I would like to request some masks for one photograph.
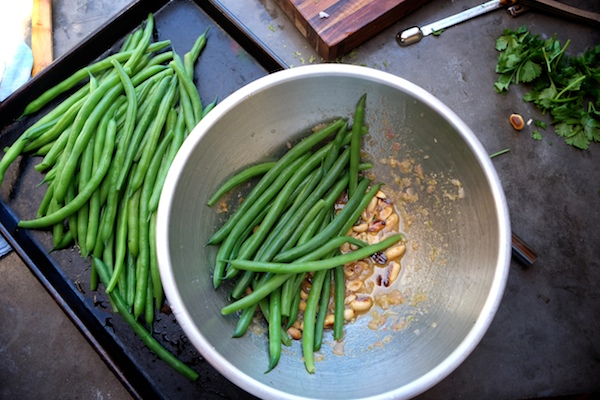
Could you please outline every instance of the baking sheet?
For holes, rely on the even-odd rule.
[[[17,228],[18,219],[34,218],[45,189],[37,185],[43,177],[32,168],[40,161],[33,157],[20,157],[7,172],[0,191],[0,230],[35,275],[135,398],[204,398],[250,398],[248,394],[230,383],[204,360],[188,341],[168,309],[158,312],[154,326],[154,337],[179,358],[198,372],[201,376],[195,383],[190,382],[159,359],[140,341],[128,325],[117,315],[113,314],[102,288],[96,292],[89,290],[90,260],[82,260],[78,252],[72,248],[48,254],[52,244],[51,232],[45,231],[30,231]],[[11,144],[24,130],[42,116],[57,100],[34,116],[19,119],[22,110],[30,101],[75,71],[102,56],[117,50],[125,37],[145,20],[150,12],[154,13],[156,30],[155,40],[171,39],[174,50],[182,55],[189,50],[197,37],[209,27],[207,44],[195,67],[196,83],[203,102],[208,103],[216,97],[222,99],[245,84],[285,66],[216,1],[168,0],[141,0],[124,10],[111,21],[92,34],[79,46],[61,58],[0,105],[0,145],[4,147]]]

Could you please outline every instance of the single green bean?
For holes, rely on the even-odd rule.
[[[278,364],[281,354],[281,328],[282,324],[281,317],[281,288],[275,288],[269,297],[270,313],[268,326],[269,334],[269,365],[266,374],[270,371]]]
[[[18,226],[22,228],[35,229],[50,226],[62,221],[77,211],[81,206],[87,202],[93,193],[98,187],[106,174],[110,164],[110,154],[112,154],[114,148],[116,132],[116,122],[111,119],[107,132],[107,136],[103,152],[103,161],[82,190],[77,195],[74,199],[55,212],[34,220],[23,220],[19,221]]]
[[[128,202],[129,206],[128,215],[128,238],[127,243],[129,252],[135,257],[137,258],[139,251],[139,207],[141,194],[141,190],[138,190],[129,197]]]
[[[358,170],[358,166],[360,162],[361,154],[360,156],[362,135],[361,134],[364,121],[366,94],[360,98],[360,99],[355,111],[354,120],[352,128],[351,142],[350,144],[351,152],[349,172],[349,190],[348,188],[349,197],[353,196],[357,188],[359,178]]]
[[[322,291],[318,308],[317,316],[315,325],[314,340],[314,344],[313,351],[319,351],[321,347],[323,338],[323,333],[325,325],[325,319],[327,315],[329,306],[331,287],[331,270],[324,270],[325,276],[323,284]]]
[[[344,310],[345,306],[344,302],[345,298],[345,277],[343,265],[339,265],[334,268],[334,321],[333,336],[335,340],[341,340],[343,336],[344,314]]]
[[[127,201],[121,201],[119,204],[117,223],[117,227],[115,239],[115,262],[114,270],[109,282],[106,286],[106,292],[109,293],[113,291],[119,281],[121,274],[126,275],[123,271],[126,262],[127,246],[128,211],[129,209]]]
[[[323,168],[325,172],[328,172],[337,158],[339,157],[339,153],[348,128],[348,123],[346,122],[340,129],[337,133],[330,151],[327,155],[324,162]]]
[[[291,263],[275,262],[261,262],[249,260],[243,260],[237,259],[228,261],[236,268],[242,270],[248,270],[258,272],[271,272],[277,274],[291,274],[304,272],[317,271],[333,268],[337,266],[362,259],[370,256],[375,253],[383,250],[397,243],[403,239],[403,235],[399,234],[395,234],[388,237],[380,242],[366,246],[352,252],[337,256],[316,261],[295,261]]]
[[[152,278],[154,295],[155,302],[155,306],[158,310],[162,306],[164,299],[164,295],[160,273],[156,245],[156,229],[157,213],[153,212],[151,216],[150,223],[149,243],[150,249],[150,273]]]
[[[154,320],[154,294],[153,285],[152,281],[151,276],[148,276],[147,289],[146,294],[144,314],[144,318],[146,323],[149,328],[150,333],[152,333],[153,328],[152,328]]]
[[[275,162],[265,162],[243,169],[230,178],[219,187],[207,202],[208,206],[212,206],[226,193],[235,187],[259,175],[262,175],[269,171],[275,164]]]
[[[306,370],[311,374],[315,372],[314,358],[315,334],[316,314],[323,286],[324,281],[328,271],[324,270],[316,272],[313,278],[311,286],[303,316],[303,323],[302,342],[303,356]]]
[[[204,47],[205,47],[207,40],[207,36],[209,29],[208,27],[196,40],[193,45],[189,52],[184,55],[184,64],[185,70],[189,78],[193,80],[194,74],[194,65]]]
[[[236,324],[234,332],[232,336],[234,338],[238,338],[243,336],[247,330],[253,319],[257,308],[259,304],[256,303],[244,309],[241,314]]]
[[[129,306],[130,312],[133,307],[134,297],[135,299],[136,277],[136,265],[135,258],[128,251],[127,256],[127,283],[126,294],[127,292],[126,301]]]
[[[298,274],[293,278],[291,278],[294,282],[292,294],[292,298],[290,306],[290,312],[286,326],[286,329],[289,329],[294,323],[297,319],[299,312],[299,307],[301,299],[300,289],[305,277],[305,274]]]
[[[111,299],[117,307],[120,315],[129,324],[144,343],[151,350],[160,358],[165,361],[181,374],[194,381],[198,378],[198,374],[179,360],[168,351],[148,333],[129,311],[127,305],[121,296],[116,291],[109,294]],[[102,281],[105,285],[108,283],[110,275],[100,259],[94,257],[94,262],[99,275]]]
[[[50,182],[42,200],[39,206],[37,211],[36,218],[39,218],[43,216],[47,213],[49,205],[53,198],[53,193],[54,183]]]

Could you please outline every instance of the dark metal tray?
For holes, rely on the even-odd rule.
[[[168,349],[201,375],[196,382],[188,381],[155,356],[137,337],[127,324],[112,312],[102,288],[95,292],[89,290],[90,260],[84,260],[72,249],[49,253],[52,243],[50,232],[21,230],[17,226],[18,219],[34,217],[45,188],[37,186],[42,177],[32,167],[39,161],[32,157],[22,157],[17,160],[7,172],[0,191],[0,231],[38,279],[135,398],[204,398],[247,398],[252,397],[230,383],[202,358],[189,342],[172,315],[166,310],[158,311],[154,328],[154,337]],[[191,47],[194,41],[206,28],[210,28],[207,45],[196,65],[196,83],[204,103],[211,102],[217,96],[221,99],[251,81],[285,67],[284,63],[276,57],[215,0],[139,0],[92,34],[79,46],[59,59],[50,67],[30,81],[0,105],[0,147],[10,145],[25,129],[43,115],[44,110],[32,117],[19,118],[25,106],[43,92],[85,65],[117,49],[128,34],[139,26],[149,14],[154,12],[157,40],[170,39],[175,50],[182,55]]]

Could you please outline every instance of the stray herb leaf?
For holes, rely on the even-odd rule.
[[[564,54],[570,42],[569,40],[562,46],[556,35],[545,40],[531,33],[525,25],[514,31],[507,28],[496,41],[495,46],[499,53],[496,71],[499,76],[494,84],[494,89],[499,93],[507,92],[511,84],[529,83],[531,90],[523,96],[523,100],[535,104],[544,114],[549,113],[557,135],[563,138],[566,143],[583,150],[588,149],[591,142],[600,142],[600,68],[600,44],[589,49],[581,55],[569,57]],[[536,127],[546,129],[546,124],[541,121],[535,121]],[[534,130],[532,137],[537,140],[541,139],[539,132]]]
[[[542,140],[542,136],[538,130],[534,130],[532,133],[532,139],[540,141]]]

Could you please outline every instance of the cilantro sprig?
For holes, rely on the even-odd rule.
[[[511,84],[530,84],[531,90],[523,96],[523,100],[534,103],[544,113],[549,113],[552,118],[552,124],[557,135],[564,138],[566,143],[580,149],[588,150],[590,142],[600,142],[600,45],[591,48],[579,56],[568,56],[564,54],[570,42],[569,40],[562,46],[556,35],[544,40],[530,32],[525,25],[514,31],[507,28],[496,42],[496,49],[500,52],[495,72],[500,75],[493,86],[498,93],[507,93]]]

